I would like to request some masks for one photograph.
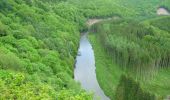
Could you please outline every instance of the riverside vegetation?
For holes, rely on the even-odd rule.
[[[167,97],[170,93],[170,80],[169,82],[170,72],[170,35],[169,31],[170,27],[170,16],[157,16],[153,15],[138,16],[138,18],[135,16],[131,18],[123,17],[119,18],[115,18],[111,20],[98,23],[91,28],[91,32],[96,33],[90,35],[90,39],[94,48],[95,55],[96,59],[96,67],[97,77],[100,85],[104,90],[107,95],[112,99],[121,100],[161,100]],[[160,5],[160,7],[164,7],[168,9],[168,6],[164,5]],[[156,13],[156,9],[153,13],[157,14]],[[152,13],[152,10],[150,12]]]
[[[120,19],[109,22],[105,22],[93,27],[98,34],[94,37],[92,36],[96,58],[97,71],[97,78],[102,88],[111,99],[115,98],[123,100],[132,100],[134,91],[130,92],[132,88],[139,90],[137,97],[151,99],[155,98],[155,93],[160,97],[168,95],[170,89],[168,83],[170,83],[168,79],[169,71],[169,36],[169,17],[159,17],[157,18],[155,12],[158,7],[164,7],[168,9],[170,8],[168,0],[141,0],[127,0],[129,1],[121,0],[73,0],[0,0],[0,99],[35,100],[43,99],[72,100],[92,100],[93,95],[88,93],[81,89],[80,85],[73,80],[74,63],[76,54],[77,54],[80,32],[87,30],[85,23],[88,18],[104,18],[112,16],[119,16]],[[125,73],[133,73],[132,78],[127,77]],[[130,18],[136,18],[137,21],[131,21]],[[106,75],[101,73],[105,72],[109,73]],[[152,94],[144,92],[146,91],[152,92]],[[139,3],[142,5],[135,5],[135,3]],[[97,52],[99,48],[101,55]],[[101,41],[101,36],[105,38]],[[101,49],[105,46],[106,50]],[[125,76],[120,77],[123,73]],[[137,74],[137,78],[133,76]],[[142,81],[144,80],[149,80],[146,82]],[[150,19],[155,16],[156,18]],[[117,98],[121,96],[123,98]]]

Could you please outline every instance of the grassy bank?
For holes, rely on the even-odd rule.
[[[104,91],[106,95],[108,95],[112,100],[115,96],[115,94],[116,88],[119,83],[120,78],[123,72],[118,66],[118,65],[115,64],[112,59],[105,51],[105,50],[100,43],[100,41],[96,38],[98,38],[97,34],[95,34],[91,33],[89,36],[91,42],[95,53],[95,57],[96,71],[98,81],[100,85]]]

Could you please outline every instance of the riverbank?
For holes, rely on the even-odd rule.
[[[91,42],[94,49],[96,61],[96,65],[97,69],[96,67],[97,78],[100,85],[106,94],[107,95],[109,96],[111,100],[114,100],[115,96],[115,94],[116,88],[119,83],[120,78],[122,73],[123,73],[121,69],[120,70],[117,64],[116,66],[115,62],[114,64],[111,57],[105,52],[103,46],[102,48],[101,42],[96,38],[100,37],[96,35],[98,34],[90,34],[89,36],[90,42]]]

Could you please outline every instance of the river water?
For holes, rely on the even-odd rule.
[[[97,80],[96,75],[95,69],[96,69],[95,65],[95,61],[94,52],[90,43],[87,37],[88,33],[86,33],[81,36],[80,43],[79,52],[76,59],[76,64],[75,68],[74,73],[75,80],[81,83],[82,88],[86,90],[88,92],[93,92],[94,94],[94,100],[98,99],[98,97],[102,100],[110,100],[104,93],[100,87]]]

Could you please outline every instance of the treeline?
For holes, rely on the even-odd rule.
[[[156,20],[150,23],[156,25],[154,26],[150,25],[148,26],[141,23],[130,20],[125,20],[119,19],[108,22],[106,22],[93,26],[93,30],[99,35],[101,42],[108,53],[108,54],[112,56],[113,60],[118,64],[125,70],[129,70],[131,74],[131,70],[134,74],[135,73],[140,76],[147,77],[148,77],[150,74],[152,78],[152,74],[158,70],[160,68],[166,68],[170,66],[170,46],[170,41],[169,39],[170,35],[168,32],[168,28],[163,31],[167,31],[159,33],[161,32],[157,28],[156,26],[161,29],[164,26],[159,27],[156,23],[164,22],[165,28],[169,26],[165,26],[170,23],[169,22],[168,17],[157,20]]]
[[[68,3],[72,4],[79,8],[80,12],[87,18],[104,18],[108,17],[117,16],[125,18],[134,18],[141,19],[156,16],[156,12],[158,8],[158,7],[163,6],[167,6],[166,2],[168,2],[168,0],[163,0],[165,1],[159,0],[140,0],[127,0],[129,1],[123,0],[104,0],[106,1],[100,0],[85,0],[87,1],[81,0],[68,0]]]

